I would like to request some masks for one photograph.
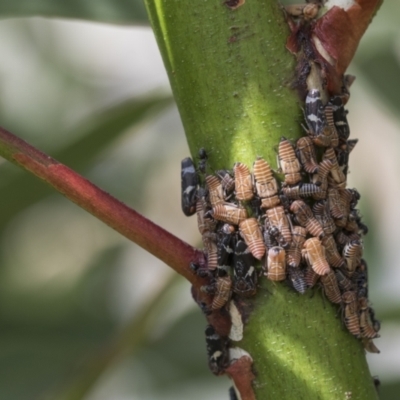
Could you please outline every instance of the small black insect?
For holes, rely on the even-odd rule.
[[[207,352],[208,358],[208,364],[210,369],[215,375],[219,375],[223,373],[229,362],[229,357],[228,338],[222,337],[217,333],[212,325],[208,325],[205,331]]]
[[[279,196],[280,201],[283,207],[285,212],[289,212],[292,200],[290,200],[281,190],[281,194]]]
[[[369,229],[364,225],[364,223],[362,228],[360,228],[359,223],[361,223],[361,218],[359,214],[358,215],[358,210],[354,209],[356,210],[350,210],[346,223],[346,225],[344,225],[344,229],[347,233],[359,235],[360,233],[363,234],[365,229],[365,228]]]
[[[375,332],[379,332],[381,327],[380,321],[375,318],[375,312],[370,306],[368,309],[369,317],[371,321],[372,326],[375,331]]]
[[[234,259],[234,270],[233,291],[239,295],[247,297],[255,295],[256,291],[257,281],[257,274],[256,270],[254,266],[256,261],[245,242],[240,239],[236,244],[235,248]]]
[[[264,241],[264,243],[267,249],[268,250],[273,247],[278,246],[278,242],[276,238],[279,234],[280,233],[278,228],[274,226],[272,227],[267,223],[267,219],[263,233]]]
[[[300,268],[287,266],[287,269],[289,277],[291,284],[296,291],[302,294],[306,293],[307,287],[303,271]]]
[[[353,188],[354,189],[348,189],[348,190],[351,194],[350,208],[353,210],[357,205],[358,201],[360,200],[361,196],[357,190]]]
[[[231,265],[231,261],[233,256],[235,243],[234,244],[235,233],[235,229],[232,225],[228,224],[224,224],[220,230],[218,234],[217,248],[218,266],[226,266]]]
[[[339,167],[342,169],[343,173],[347,176],[348,171],[349,155],[350,154],[348,150],[347,145],[340,145],[336,150],[336,155],[338,162]]]
[[[374,376],[372,377],[373,381],[376,391],[379,391],[381,383],[381,382],[378,376]]]
[[[211,277],[212,273],[211,272],[207,267],[203,266],[201,266],[198,264],[191,262],[190,264],[190,268],[194,273],[200,277],[204,278],[208,278]]]
[[[368,230],[368,226],[361,221],[361,217],[357,210],[352,210],[350,213],[349,217],[353,217],[358,227],[358,233],[360,233],[360,232],[364,235],[368,234],[369,228]]]
[[[204,148],[200,148],[199,152],[198,153],[199,160],[198,167],[199,172],[205,174],[206,170],[206,166],[208,158],[208,156],[206,151]]]
[[[181,161],[181,205],[183,213],[187,216],[191,216],[196,212],[197,192],[198,180],[198,176],[191,158],[187,157]]]
[[[236,392],[233,386],[229,388],[229,400],[239,400],[236,394]]]
[[[290,244],[284,237],[279,229],[275,226],[271,226],[269,229],[269,233],[272,238],[273,236],[274,241],[278,244],[276,245],[279,246],[285,249],[287,249],[290,245]]]
[[[346,144],[347,140],[350,135],[350,128],[347,119],[347,111],[345,110],[343,102],[341,96],[334,96],[329,100],[328,105],[331,105],[333,109],[333,114],[334,122],[339,138],[339,144]]]
[[[336,154],[339,166],[343,171],[343,172],[346,176],[348,172],[349,156],[351,152],[354,148],[358,142],[358,139],[353,139],[351,140],[347,140],[347,142],[343,144],[340,144],[338,148],[337,149],[337,154]]]
[[[210,315],[212,312],[212,311],[208,305],[207,307],[207,304],[203,302],[199,302],[198,304],[202,312],[206,315]]]
[[[368,298],[368,274],[367,265],[364,259],[361,259],[360,265],[356,270],[353,276],[352,275],[352,280],[355,284],[356,286],[356,290],[359,298],[363,297]]]
[[[249,201],[251,202],[249,202],[253,211],[253,216],[258,219],[262,217],[264,215],[265,211],[261,208],[262,204],[262,199],[258,197],[254,197],[254,198]]]

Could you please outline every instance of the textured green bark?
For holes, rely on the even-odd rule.
[[[252,354],[256,371],[255,390],[258,399],[312,399],[335,400],[344,399],[359,400],[378,399],[370,374],[361,342],[351,336],[341,323],[341,313],[317,292],[313,297],[310,292],[303,295],[296,294],[281,284],[267,283],[262,286],[268,290],[260,290],[256,299],[254,311],[244,333],[244,340],[236,344]]]
[[[257,154],[275,162],[275,151],[270,144],[275,143],[283,135],[289,138],[298,137],[301,133],[299,122],[301,118],[297,97],[286,86],[293,76],[294,58],[285,50],[284,43],[288,30],[279,7],[273,1],[258,1],[253,5],[249,2],[236,10],[231,10],[218,0],[190,1],[157,0],[147,2],[150,17],[171,83],[192,154],[195,155],[200,147],[205,147],[210,154],[210,164],[211,168],[232,167],[234,161],[240,160],[248,164],[252,164]]]
[[[189,1],[185,0],[146,0],[148,11],[170,80],[192,154],[196,157],[199,148],[204,147],[209,153],[210,172],[220,168],[232,168],[234,161],[241,161],[251,166],[256,156],[261,154],[275,167],[276,149],[281,135],[293,140],[301,135],[302,112],[297,94],[288,88],[294,75],[295,60],[284,47],[289,32],[277,2],[270,0],[247,1],[244,5],[232,11],[220,0]],[[254,310],[245,329],[244,339],[236,345],[248,351],[253,357],[256,376],[254,384],[257,399],[283,400],[304,399],[310,400],[319,399],[329,400],[346,399],[346,395],[353,400],[377,399],[361,344],[343,328],[336,310],[318,294],[311,298],[309,293],[303,296],[290,292],[284,285],[268,283],[264,281],[254,301]]]

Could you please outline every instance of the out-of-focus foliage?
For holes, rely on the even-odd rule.
[[[62,0],[0,0],[0,16],[3,18],[17,17],[38,16],[62,18],[68,18],[102,22],[122,24],[133,24],[131,23],[147,24],[148,20],[143,0],[70,0],[66,1]]]
[[[118,399],[128,392],[130,398],[156,398],[167,392],[174,399],[178,390],[184,392],[191,384],[198,386],[206,382],[207,389],[198,393],[215,392],[215,383],[226,390],[228,382],[214,379],[207,370],[204,350],[203,321],[190,298],[188,285],[184,282],[174,287],[171,300],[159,303],[157,312],[140,337],[137,333],[143,326],[132,327],[152,296],[158,299],[158,292],[169,282],[170,271],[161,263],[49,189],[40,181],[5,162],[1,162],[3,202],[0,211],[1,250],[0,257],[0,370],[4,378],[0,383],[1,396],[14,399],[53,398],[89,398],[97,393],[109,393],[109,398]],[[0,65],[0,80],[2,84],[0,115],[3,126],[83,174],[94,182],[179,236],[195,244],[197,238],[194,219],[187,221],[180,212],[179,162],[188,152],[176,111],[169,106],[171,100],[167,79],[150,30],[34,20],[4,21],[0,26],[0,48],[4,57]],[[99,360],[103,360],[105,372],[96,382]],[[134,359],[130,358],[132,342],[137,342]],[[104,357],[108,349],[115,349],[111,358]],[[174,328],[179,321],[184,321],[181,328]],[[170,379],[165,381],[166,370]],[[126,337],[132,331],[132,339]]]
[[[357,131],[352,130],[352,135],[360,139],[359,148],[356,148],[351,170],[361,169],[354,178],[353,185],[360,189],[362,196],[363,213],[371,231],[364,244],[366,258],[370,267],[370,297],[378,317],[382,323],[381,339],[376,342],[381,351],[381,355],[368,355],[372,375],[378,375],[381,382],[379,391],[381,400],[393,400],[399,398],[400,372],[400,333],[400,299],[398,290],[400,278],[397,262],[399,258],[398,229],[400,218],[397,199],[400,193],[400,184],[396,177],[400,170],[399,154],[400,150],[400,120],[398,112],[400,103],[399,91],[400,83],[400,31],[398,21],[398,2],[394,0],[385,0],[361,42],[350,70],[357,78],[354,84],[353,92],[357,92],[357,96],[352,97],[349,103],[351,125],[358,127]],[[358,115],[352,115],[354,107]]]
[[[158,96],[153,96],[149,98],[144,97],[109,107],[103,112],[99,112],[91,117],[87,124],[77,128],[78,138],[52,155],[56,159],[79,172],[90,166],[98,155],[110,146],[129,128],[141,122],[153,110],[158,106],[159,110],[169,104],[171,99]],[[5,170],[3,176],[3,194],[2,203],[4,212],[0,217],[0,226],[3,226],[19,212],[28,206],[38,201],[52,193],[52,189],[46,185],[40,185],[25,173],[11,178]]]
[[[379,12],[370,27],[368,33],[361,43],[355,59],[356,64],[369,84],[391,110],[398,115],[398,111],[400,103],[400,91],[398,90],[400,53],[400,31],[398,17],[398,2],[395,0],[385,0]]]
[[[0,210],[0,396],[12,400],[48,399],[72,400],[123,399],[228,399],[229,380],[217,379],[208,372],[203,334],[205,321],[190,299],[188,283],[180,281],[164,297],[171,274],[167,267],[30,176],[4,161],[0,166],[2,200]],[[63,162],[173,233],[194,245],[199,241],[195,218],[185,218],[180,211],[180,160],[189,154],[177,111],[168,105],[170,94],[168,82],[150,29],[114,27],[97,24],[29,19],[0,22],[0,123],[14,133]],[[397,1],[386,0],[362,42],[350,72],[357,76],[348,106],[352,137],[361,139],[351,158],[350,187],[355,186],[362,193],[361,206],[364,219],[371,231],[365,239],[365,256],[370,267],[370,297],[379,318],[383,318],[382,339],[375,341],[382,353],[370,357],[372,375],[380,375],[382,400],[397,399],[400,382],[400,309],[397,232],[400,220],[397,204],[400,187],[397,177],[399,169],[399,119],[389,111],[398,109],[397,89],[400,85],[400,33],[395,20]],[[104,1],[88,2],[20,1],[0,2],[0,14],[21,12],[25,15],[41,14],[124,23],[141,20],[133,1]],[[145,325],[139,316],[151,306],[154,311]],[[103,362],[103,373],[99,375],[99,359]],[[163,291],[158,303],[153,298]],[[39,10],[39,4],[51,7]],[[108,359],[107,349],[114,349]]]

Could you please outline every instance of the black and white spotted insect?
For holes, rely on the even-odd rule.
[[[233,225],[228,224],[224,224],[218,233],[217,250],[218,266],[227,266],[232,264],[233,257],[235,244],[235,229]]]
[[[193,215],[196,211],[197,192],[198,180],[198,176],[195,167],[191,158],[187,157],[181,161],[181,205],[183,213],[187,216]]]
[[[339,141],[341,144],[345,144],[350,135],[350,130],[349,125],[347,119],[347,112],[344,107],[344,105],[341,96],[334,96],[329,100],[328,105],[331,105],[333,109],[333,113],[334,123],[339,136]]]
[[[306,97],[305,108],[305,116],[307,125],[312,135],[319,135],[323,128],[325,124],[325,119],[324,108],[320,94],[320,91],[317,89],[311,89],[308,93]]]
[[[208,325],[205,331],[207,352],[208,358],[208,364],[210,369],[215,375],[219,375],[224,372],[225,368],[228,366],[229,360],[228,338],[222,337],[217,333],[212,325]]]
[[[257,287],[257,272],[255,268],[256,260],[251,253],[250,250],[244,241],[240,240],[236,243],[233,262],[234,277],[233,282],[233,291],[237,294],[241,296],[247,297],[255,295]]]

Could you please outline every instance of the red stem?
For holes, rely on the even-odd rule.
[[[0,155],[8,160],[30,172],[50,185],[69,199],[108,225],[164,262],[184,277],[195,286],[200,287],[205,281],[192,272],[189,266],[191,262],[204,264],[204,254],[152,222],[96,186],[69,168],[43,153],[4,129],[0,127]]]

